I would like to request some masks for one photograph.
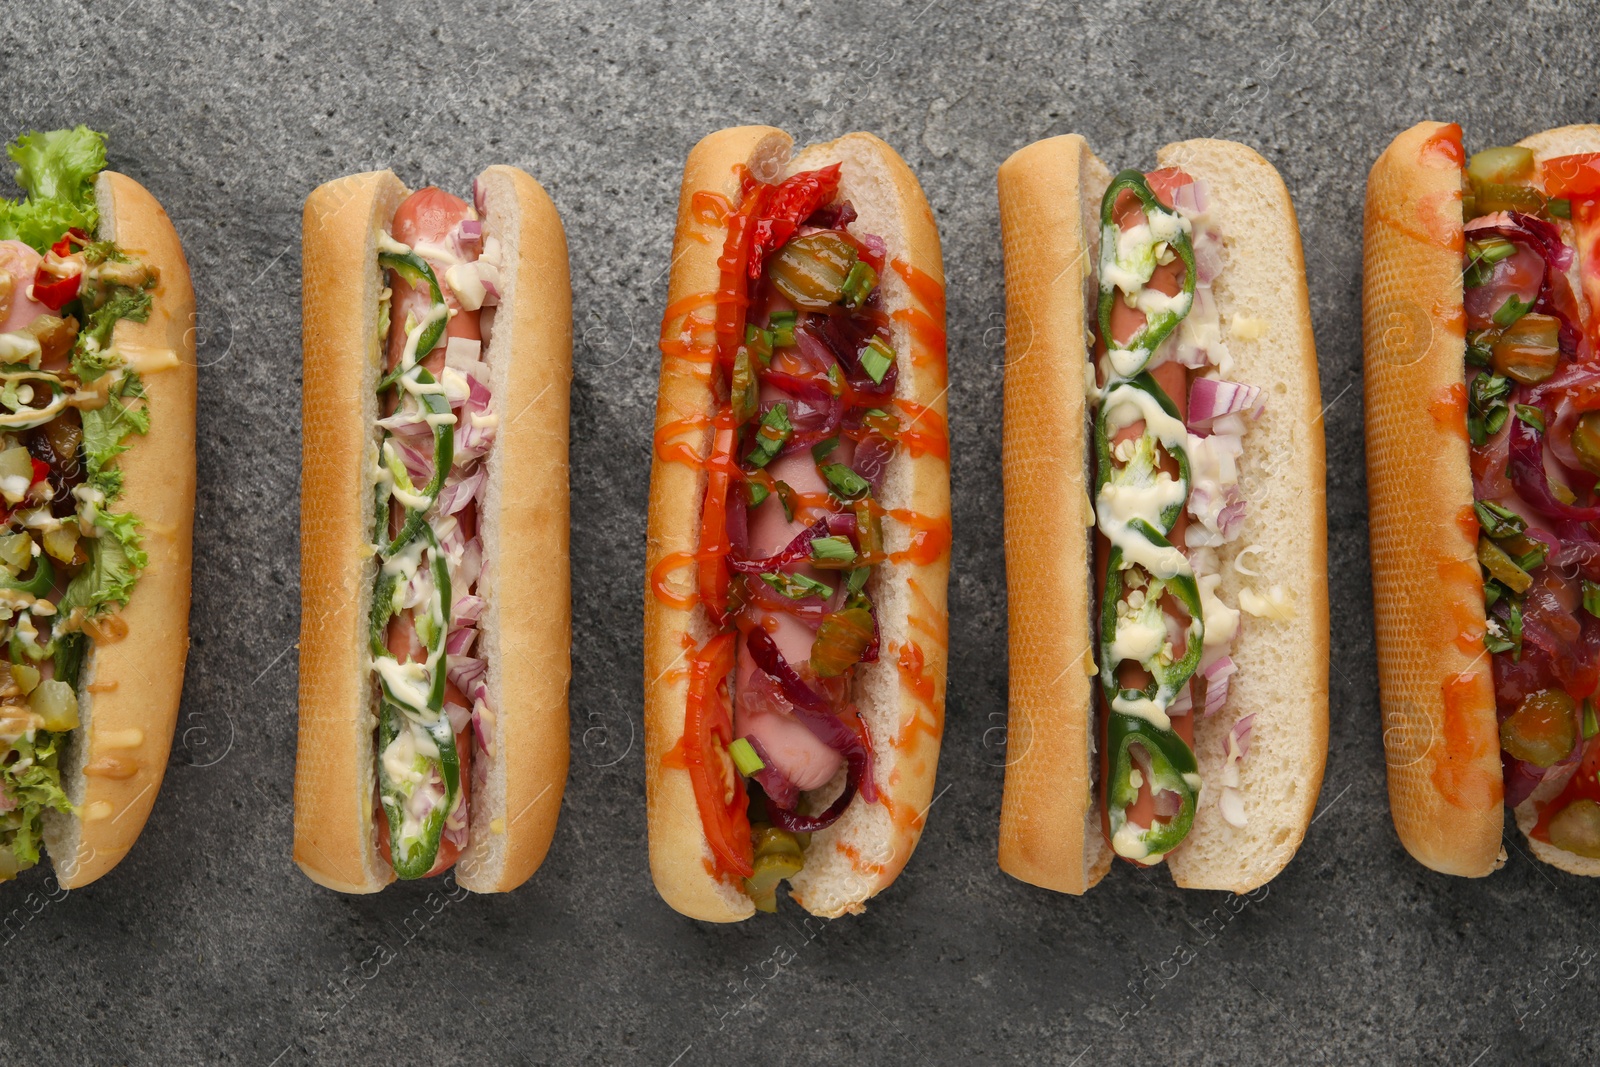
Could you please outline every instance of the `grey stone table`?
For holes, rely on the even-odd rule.
[[[173,765],[142,840],[111,877],[64,896],[38,871],[0,890],[0,1052],[7,1063],[594,1063],[598,1064],[871,1063],[1593,1063],[1600,1054],[1596,886],[1531,862],[1517,849],[1495,877],[1471,882],[1431,874],[1406,857],[1388,821],[1376,695],[1366,539],[1359,339],[1360,214],[1366,168],[1395,132],[1426,116],[1462,121],[1475,147],[1598,116],[1592,6],[1316,3],[1247,10],[1216,2],[965,6],[956,0],[703,6],[670,15],[649,4],[228,3],[12,3],[0,23],[0,133],[86,122],[109,133],[112,163],[148,185],[172,213],[192,263],[200,312],[200,449],[192,651]],[[1244,140],[1279,166],[1301,213],[1327,417],[1332,639],[1332,744],[1318,816],[1293,864],[1254,899],[1175,891],[1166,875],[1122,868],[1082,900],[1034,889],[1000,874],[994,858],[1004,751],[1006,657],[999,442],[1003,293],[994,171],[1021,144],[1077,130],[1111,163],[1148,165],[1163,142],[1208,134]],[[680,164],[706,131],[754,120],[784,126],[805,142],[861,127],[887,138],[919,173],[940,222],[948,272],[955,529],[948,716],[937,806],[905,875],[861,917],[821,924],[788,905],[778,918],[719,929],[681,918],[658,901],[646,871],[641,745],[641,577],[658,329]],[[576,336],[572,415],[574,637],[572,772],[549,861],[520,892],[488,899],[417,883],[361,899],[319,890],[289,862],[296,690],[300,203],[320,181],[377,166],[460,191],[489,162],[518,163],[543,182],[563,214],[571,248]]]

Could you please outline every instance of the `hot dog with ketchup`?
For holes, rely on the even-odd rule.
[[[300,751],[296,782],[296,861],[317,882],[347,892],[375,892],[394,878],[425,878],[455,867],[459,884],[480,893],[515,889],[539,866],[552,838],[567,766],[566,707],[570,636],[566,456],[570,339],[570,292],[564,237],[557,212],[537,183],[514,167],[491,167],[476,180],[471,202],[431,186],[409,194],[389,171],[331,181],[308,197],[305,212],[305,473],[303,487]]]
[[[1111,174],[1076,135],[1026,146],[1001,166],[999,180],[1008,298],[1004,455],[1012,692],[999,864],[1015,878],[1079,894],[1103,878],[1114,855],[1144,866],[1165,862],[1179,886],[1246,891],[1270,880],[1291,858],[1310,820],[1326,754],[1327,603],[1319,388],[1298,234],[1289,196],[1273,168],[1245,146],[1210,139],[1168,145],[1154,171]]]
[[[899,874],[916,843],[930,802],[942,723],[949,515],[942,278],[936,227],[916,180],[894,151],[871,135],[853,134],[792,156],[790,137],[771,127],[742,127],[710,135],[691,152],[684,174],[662,351],[651,498],[646,605],[646,726],[651,868],[658,891],[671,906],[692,918],[730,922],[775,909],[779,884],[815,915],[853,913]]]
[[[1363,294],[1370,519],[1381,689],[1392,815],[1401,840],[1416,859],[1436,871],[1484,876],[1503,863],[1504,807],[1511,807],[1535,857],[1575,874],[1600,875],[1600,731],[1595,712],[1600,650],[1600,314],[1600,126],[1559,128],[1467,156],[1460,126],[1427,121],[1399,135],[1373,166],[1367,189]]]

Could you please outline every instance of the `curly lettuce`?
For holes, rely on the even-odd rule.
[[[0,880],[16,872],[36,865],[39,860],[43,812],[49,809],[69,814],[73,808],[61,785],[58,764],[58,751],[64,735],[40,730],[20,738],[10,746],[16,757],[0,766],[0,790],[11,807],[0,814],[0,850],[9,851],[13,858],[11,863],[0,862]]]
[[[14,179],[27,196],[19,201],[0,200],[0,239],[21,240],[42,253],[72,226],[93,234],[99,220],[94,193],[95,178],[106,165],[105,136],[82,125],[73,129],[28,133],[7,146],[7,153],[17,166]]]

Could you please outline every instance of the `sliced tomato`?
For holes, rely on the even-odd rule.
[[[720,871],[748,879],[753,873],[753,852],[744,779],[735,771],[725,750],[734,738],[729,712],[731,679],[737,634],[729,632],[717,635],[691,657],[684,733],[681,743],[683,762],[689,772],[704,831]]]
[[[1600,195],[1600,153],[1580,153],[1545,160],[1541,165],[1541,171],[1547,195],[1557,198]]]

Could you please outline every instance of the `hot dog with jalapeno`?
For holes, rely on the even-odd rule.
[[[103,135],[82,127],[25,135],[7,147],[26,198],[0,204],[0,564],[0,619],[8,664],[0,679],[0,881],[38,863],[42,839],[62,887],[75,888],[96,880],[123,858],[142,830],[164,775],[179,704],[188,643],[196,391],[193,290],[178,236],[157,200],[134,180],[107,170]]]
[[[646,746],[651,868],[658,891],[680,913],[710,921],[735,921],[776,908],[777,889],[787,878],[794,899],[816,915],[856,912],[900,873],[918,839],[932,791],[942,724],[949,533],[942,272],[936,226],[915,178],[893,149],[868,134],[852,134],[791,156],[790,136],[770,127],[742,127],[710,135],[690,153],[683,179],[662,350],[651,494],[646,605]]]
[[[540,185],[516,168],[496,166],[478,176],[470,202],[431,186],[411,193],[387,170],[330,181],[307,198],[304,219],[304,441],[300,730],[295,794],[297,863],[318,883],[346,892],[374,892],[395,878],[431,877],[454,866],[459,884],[478,892],[508,891],[525,881],[541,863],[553,834],[566,772],[570,621],[566,466],[570,344],[570,290],[564,236],[558,215]]]
[[[1292,203],[1273,168],[1244,145],[1206,139],[1169,145],[1158,153],[1159,169],[1111,174],[1075,134],[1038,142],[1015,153],[998,172],[1008,297],[1004,451],[1011,691],[999,859],[1008,874],[1047,888],[1081,894],[1107,873],[1113,855],[1145,866],[1165,861],[1179,886],[1247,891],[1271,879],[1291,858],[1312,816],[1327,749],[1327,598],[1319,389],[1301,252]]]
[[[1367,189],[1363,294],[1370,519],[1381,689],[1392,815],[1401,840],[1414,857],[1436,871],[1484,876],[1503,863],[1504,807],[1511,807],[1535,857],[1575,874],[1600,875],[1600,730],[1595,713],[1600,660],[1600,251],[1600,126],[1570,126],[1467,155],[1460,126],[1427,121],[1397,136],[1372,169]]]

